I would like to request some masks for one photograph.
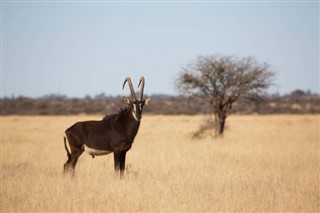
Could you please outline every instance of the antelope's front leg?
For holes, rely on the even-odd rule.
[[[114,168],[117,173],[120,169],[120,175],[122,178],[125,169],[125,165],[126,151],[123,151],[119,152],[114,152]]]

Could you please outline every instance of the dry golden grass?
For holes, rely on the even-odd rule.
[[[202,120],[202,116],[145,116],[132,148],[127,155],[127,167],[124,178],[120,180],[113,170],[113,156],[109,155],[93,158],[84,153],[79,160],[74,179],[62,175],[63,165],[67,158],[62,139],[64,130],[78,120],[99,119],[102,116],[20,117],[2,117],[1,150],[1,212],[75,212],[150,211],[178,212],[201,211],[227,211],[258,212],[265,211],[320,212],[319,167],[319,116],[229,116],[228,127],[225,138],[217,140],[210,138],[195,141],[190,139],[192,132],[198,128]]]

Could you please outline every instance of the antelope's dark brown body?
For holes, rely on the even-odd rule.
[[[116,171],[120,171],[120,175],[124,174],[126,153],[131,147],[135,137],[139,129],[141,117],[144,105],[148,105],[151,99],[150,97],[145,100],[142,100],[144,85],[144,78],[141,77],[139,85],[142,83],[139,99],[136,99],[133,87],[130,78],[126,78],[122,88],[124,88],[126,82],[128,82],[130,87],[132,99],[131,101],[127,96],[123,98],[124,102],[128,105],[125,109],[121,109],[118,113],[106,116],[101,121],[89,121],[77,122],[65,131],[64,143],[68,158],[67,162],[64,165],[64,172],[72,171],[73,173],[79,157],[85,151],[93,157],[100,155],[104,155],[114,153],[114,166]]]

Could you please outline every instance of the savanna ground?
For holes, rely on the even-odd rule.
[[[74,178],[62,175],[63,165],[67,158],[63,143],[63,131],[75,122],[81,120],[100,119],[102,116],[56,116],[48,117],[42,116],[28,117],[10,116],[1,118],[1,212],[65,212],[160,211],[166,212],[215,211],[262,212],[260,211],[320,212],[319,172],[320,168],[319,154],[319,115],[236,116],[232,114],[227,121],[228,126],[223,139],[215,140],[209,137],[199,140],[191,140],[192,132],[196,130],[203,120],[203,116],[144,116],[140,129],[132,148],[127,155],[127,167],[122,180],[113,172],[113,154],[93,158],[85,153],[80,157]]]

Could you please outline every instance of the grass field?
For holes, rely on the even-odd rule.
[[[1,212],[75,212],[150,211],[177,212],[224,211],[259,212],[263,211],[320,212],[320,180],[319,115],[265,116],[231,116],[227,120],[228,126],[223,139],[215,140],[209,137],[201,140],[190,140],[192,133],[198,128],[203,119],[202,116],[144,116],[140,129],[132,148],[127,155],[127,166],[123,180],[115,175],[113,168],[113,155],[109,155],[94,158],[84,153],[79,160],[74,179],[62,175],[63,165],[67,158],[63,143],[63,131],[75,122],[81,120],[100,119],[101,116],[50,116],[21,117],[17,116],[1,117]]]

